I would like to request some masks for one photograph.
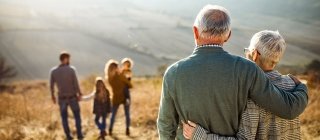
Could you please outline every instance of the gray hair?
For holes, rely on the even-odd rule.
[[[281,34],[277,31],[264,30],[254,34],[250,42],[249,50],[257,50],[260,54],[263,61],[264,59],[264,62],[279,62],[280,59],[284,53],[284,52],[286,48],[286,44],[284,38],[280,35]]]
[[[200,36],[203,37],[209,38],[216,37],[227,36],[229,32],[231,29],[231,20],[229,14],[229,12],[224,7],[216,5],[206,5],[206,6],[202,8],[202,9],[198,14],[195,20],[194,25],[194,26],[198,28]]]

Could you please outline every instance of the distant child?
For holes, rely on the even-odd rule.
[[[132,72],[133,63],[132,59],[128,58],[124,58],[123,60],[122,58],[121,65],[121,73],[130,81],[131,81],[133,73]],[[126,87],[124,91],[126,102],[127,105],[130,104],[131,100],[130,94],[129,87]]]
[[[82,98],[84,99],[81,100],[87,100],[91,98],[94,98],[93,112],[95,115],[95,122],[97,126],[100,131],[100,137],[98,138],[104,139],[104,138],[107,134],[105,130],[106,128],[106,119],[108,115],[111,111],[111,107],[110,94],[104,83],[102,78],[97,76],[95,84],[95,89],[92,94],[89,95]]]

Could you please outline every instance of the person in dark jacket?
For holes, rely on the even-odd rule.
[[[100,131],[100,138],[104,139],[104,138],[107,134],[105,130],[106,128],[106,119],[108,115],[111,111],[111,107],[110,94],[104,83],[102,78],[100,77],[99,76],[96,80],[95,86],[94,97],[93,113],[95,114],[95,122]]]

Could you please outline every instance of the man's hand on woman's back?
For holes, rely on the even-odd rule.
[[[295,83],[297,85],[301,84],[301,81],[296,77],[291,74],[288,74],[288,75]]]

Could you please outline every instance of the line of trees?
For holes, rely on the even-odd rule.
[[[14,67],[7,64],[7,63],[4,57],[0,56],[0,83],[6,82],[4,81],[7,80],[16,76],[17,74],[17,73]]]
[[[320,84],[320,61],[318,60],[314,60],[306,66],[306,69],[305,74],[308,75],[309,79],[308,77],[308,82],[310,86],[315,86],[319,84]]]

